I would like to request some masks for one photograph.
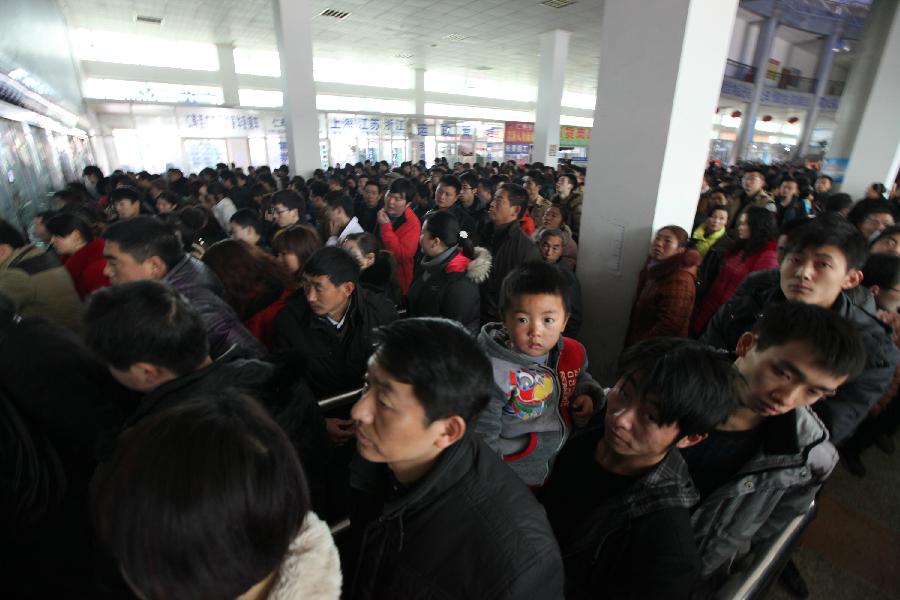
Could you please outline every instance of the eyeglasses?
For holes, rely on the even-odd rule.
[[[865,220],[868,224],[877,225],[880,227],[886,228],[890,227],[894,225],[894,221],[880,220],[872,216],[868,216]]]
[[[274,208],[276,209],[272,209],[272,212],[279,215],[286,213],[291,211],[293,209],[281,208],[283,209]]]

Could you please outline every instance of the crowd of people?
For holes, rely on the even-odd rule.
[[[579,333],[584,315],[577,263],[585,171],[575,165],[451,164],[359,162],[316,171],[309,180],[281,168],[217,166],[186,177],[178,168],[159,175],[85,168],[25,230],[0,220],[0,404],[3,414],[4,563],[16,574],[7,587],[15,597],[182,598],[707,598],[743,569],[792,519],[804,513],[841,457],[852,473],[865,475],[861,452],[873,444],[891,453],[898,420],[900,293],[900,199],[874,184],[857,203],[810,167],[744,165],[707,168],[692,232],[673,224],[656,231],[635,292],[627,335],[611,388],[594,381]],[[352,406],[319,402],[358,390]],[[349,528],[334,537],[329,528],[349,518]]]

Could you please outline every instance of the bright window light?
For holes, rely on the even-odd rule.
[[[357,62],[345,61],[327,57],[313,57],[313,74],[315,82],[323,82],[348,84],[396,89],[414,89],[414,73],[411,68],[403,66],[389,66],[378,64],[361,64]]]
[[[755,124],[755,130],[758,131],[770,133],[776,133],[781,130],[781,126],[774,121],[767,121],[757,120]]]
[[[425,91],[432,92],[526,102],[536,101],[537,95],[537,88],[533,86],[523,85],[476,78],[466,77],[433,71],[425,71]]]
[[[729,115],[724,115],[721,119],[721,126],[728,128],[739,128],[742,120],[741,117],[732,117]]]
[[[86,98],[129,101],[219,105],[224,103],[224,99],[222,89],[218,87],[121,80],[89,78],[83,82],[83,93]]]
[[[781,130],[783,134],[790,136],[799,136],[801,132],[801,126],[794,124],[788,124],[786,123]]]
[[[483,119],[505,121],[513,121],[534,122],[534,113],[529,111],[519,111],[459,105],[452,105],[426,102],[424,108],[426,114],[432,116],[465,118],[468,119]]]
[[[409,100],[399,100],[359,97],[324,95],[316,95],[316,106],[318,110],[329,111],[368,112],[399,115],[404,114],[414,114],[414,103]]]
[[[282,91],[272,90],[244,89],[239,89],[238,91],[240,106],[265,107],[277,108],[283,106],[283,95]]]
[[[279,52],[270,50],[257,50],[242,48],[235,48],[233,52],[236,73],[241,74],[278,77],[281,76]]]
[[[81,60],[85,60],[137,65],[211,71],[219,70],[217,49],[214,44],[172,40],[128,33],[99,31],[84,29],[75,29],[72,37],[76,56]]]
[[[593,127],[593,118],[582,117],[563,115],[560,118],[560,125],[568,126],[585,127]]]
[[[569,92],[564,92],[562,96],[561,105],[567,107],[584,109],[589,110],[593,110],[596,105],[596,96],[585,94],[580,94]]]

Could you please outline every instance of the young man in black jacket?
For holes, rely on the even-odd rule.
[[[366,391],[353,408],[359,456],[352,466],[351,485],[357,496],[351,520],[357,550],[355,566],[344,564],[349,583],[348,599],[477,598],[481,600],[525,598],[555,600],[563,597],[563,572],[559,551],[543,510],[525,485],[468,427],[489,400],[493,380],[490,363],[465,328],[445,319],[417,318],[398,321],[376,331],[377,348],[368,365]]]
[[[619,380],[607,393],[605,406],[599,407],[603,425],[572,440],[561,453],[542,498],[564,557],[567,598],[689,598],[701,565],[692,534],[689,509],[700,499],[679,451],[697,443],[726,418],[735,405],[732,392],[738,376],[727,355],[686,339],[656,338],[629,347],[619,359]]]

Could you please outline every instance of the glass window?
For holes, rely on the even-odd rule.
[[[533,86],[505,82],[501,84],[498,81],[466,77],[428,69],[425,74],[425,91],[477,97],[528,102],[537,101],[537,88]],[[430,113],[426,108],[426,114],[438,114],[440,113]]]
[[[113,129],[112,133],[114,145],[118,161],[119,168],[137,170],[143,167],[143,161],[141,156],[139,138],[136,130],[132,129]]]
[[[263,107],[281,107],[283,104],[283,95],[282,91],[272,90],[244,89],[238,89],[240,106]]]
[[[147,102],[184,103],[189,104],[198,103],[219,105],[225,103],[221,87],[160,83],[109,79],[89,78],[84,81],[83,90],[85,98]]]
[[[534,113],[530,111],[520,111],[459,105],[451,105],[425,102],[425,113],[429,115],[440,116],[479,119],[477,118],[507,121],[513,121],[534,122]]]
[[[391,114],[414,114],[414,102],[410,100],[399,100],[372,98],[325,95],[316,95],[316,102],[317,110],[328,111],[345,111],[354,112],[358,111]]]
[[[248,140],[249,145],[250,159],[251,164],[255,166],[268,165],[266,146],[266,139],[262,137],[253,137]]]
[[[323,82],[340,83],[396,89],[414,89],[414,71],[408,67],[402,66],[391,66],[380,64],[361,64],[357,61],[342,60],[326,57],[313,57],[313,74],[315,82]],[[369,110],[381,112],[394,112],[392,111],[379,111],[375,109],[356,109],[360,110]]]
[[[188,168],[190,172],[198,172],[204,168],[219,163],[228,163],[227,145],[225,139],[184,139],[184,145],[185,153],[188,163]]]
[[[278,77],[281,76],[279,52],[272,50],[257,50],[242,48],[235,48],[233,54],[236,73],[241,74]]]
[[[72,34],[75,53],[80,60],[95,61],[137,65],[211,71],[219,70],[218,54],[215,44],[192,42],[139,35],[123,32],[98,31],[86,29],[76,29]]]

